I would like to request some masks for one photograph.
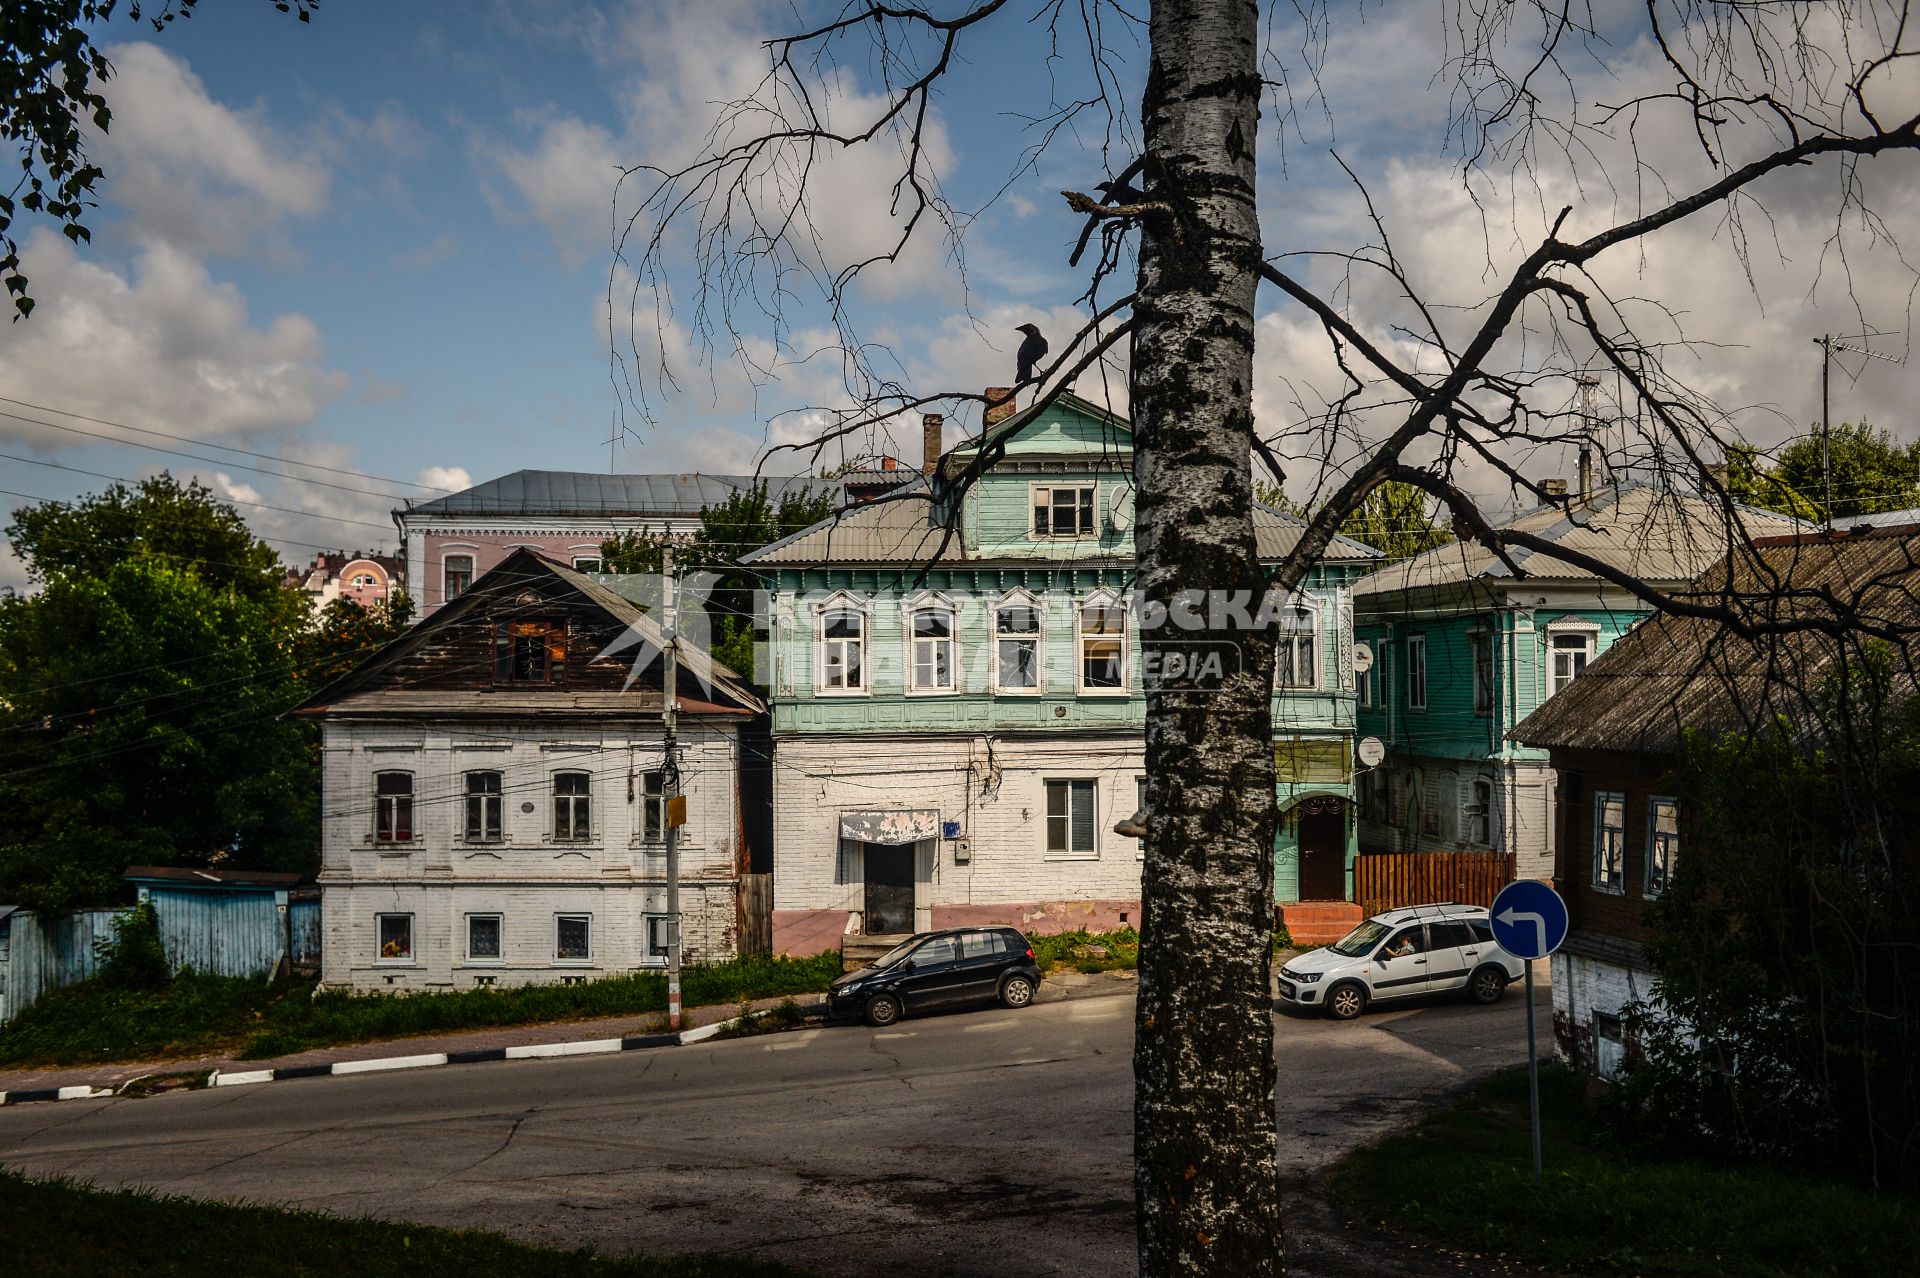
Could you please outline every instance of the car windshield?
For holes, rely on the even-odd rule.
[[[1334,953],[1349,957],[1356,957],[1366,954],[1389,930],[1388,926],[1373,920],[1367,920],[1355,928],[1339,941],[1328,947]]]
[[[901,943],[874,961],[872,966],[876,968],[888,968],[900,962],[922,941],[922,937],[913,937]]]

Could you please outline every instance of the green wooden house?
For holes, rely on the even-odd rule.
[[[1129,606],[1133,569],[1131,435],[1123,418],[1073,395],[990,422],[983,436],[940,455],[938,420],[930,421],[926,474],[915,482],[748,556],[771,586],[775,951],[814,952],[848,933],[883,934],[1000,921],[1042,932],[1138,922],[1140,844],[1112,829],[1139,806],[1144,774],[1144,711],[1136,619]],[[1280,801],[1287,814],[1279,837],[1275,897],[1348,897],[1355,833],[1351,817],[1354,708],[1350,588],[1379,558],[1360,543],[1338,538],[1286,608],[1289,630],[1274,704]],[[1264,507],[1255,513],[1259,555],[1275,563],[1296,543],[1300,521]],[[992,461],[957,498],[951,480],[983,458]]]
[[[1358,732],[1386,743],[1387,761],[1359,781],[1359,835],[1363,852],[1494,850],[1513,853],[1517,876],[1550,876],[1557,781],[1545,751],[1524,746],[1511,736],[1514,726],[1566,686],[1650,610],[1646,601],[1588,569],[1543,552],[1513,551],[1518,574],[1485,546],[1454,542],[1380,570],[1354,590],[1356,639],[1373,661],[1358,683]],[[1666,590],[1681,587],[1729,552],[1724,508],[1713,502],[1639,483],[1626,483],[1523,512],[1501,526],[1521,529]],[[1749,537],[1792,534],[1802,525],[1772,512],[1742,509],[1738,517]]]

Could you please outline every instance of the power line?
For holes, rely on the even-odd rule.
[[[433,492],[448,493],[454,491],[416,481],[409,481],[266,453],[127,424],[52,407],[35,404],[0,395],[0,401],[41,412],[48,412],[75,419],[195,445],[239,454],[383,483],[424,489]]]
[[[157,445],[119,438],[16,413],[0,410],[0,416],[23,422],[122,445],[141,448],[194,461],[204,466],[239,469],[305,484],[316,485],[356,494],[381,497],[388,500],[404,500],[400,495],[372,493],[365,489],[248,464],[207,458]],[[378,482],[393,483],[409,482],[370,477]],[[288,464],[297,465],[303,464],[288,459]]]
[[[223,495],[220,499],[224,502],[313,519],[378,529],[387,533],[394,531],[391,524],[382,524],[340,516],[317,513]],[[0,459],[34,465],[124,484],[137,486],[139,481],[102,472],[97,472],[54,462],[4,453],[0,453]]]

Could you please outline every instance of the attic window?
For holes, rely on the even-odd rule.
[[[496,630],[496,681],[506,683],[559,683],[564,679],[566,654],[566,629],[564,623],[549,621],[517,621],[498,624]]]
[[[1097,533],[1094,516],[1096,487],[1089,485],[1035,486],[1032,490],[1033,512],[1033,535],[1040,537],[1072,537],[1091,536]]]

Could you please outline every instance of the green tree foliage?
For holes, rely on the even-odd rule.
[[[21,212],[50,217],[74,243],[90,240],[90,231],[82,220],[105,173],[87,157],[85,131],[88,125],[104,134],[111,126],[111,112],[102,88],[113,72],[111,64],[93,38],[95,25],[106,23],[120,6],[118,0],[8,0],[0,20],[0,136],[15,143],[22,172],[17,184],[0,196],[0,281],[16,307],[16,319],[29,315],[34,307],[14,236],[14,218]],[[144,11],[136,0],[125,8],[130,19],[148,21],[156,32],[194,12],[199,0],[151,0]],[[276,10],[308,22],[319,0],[268,0]]]
[[[282,717],[313,685],[304,663],[340,658],[336,639],[316,639],[306,597],[282,586],[283,568],[234,511],[202,487],[161,476],[67,505],[50,503],[19,510],[7,534],[41,590],[0,601],[0,897],[51,911],[112,898],[125,865],[223,862],[244,867],[302,870],[312,865],[316,827],[316,756],[311,728]]]
[[[350,598],[335,598],[322,609],[302,643],[301,675],[304,681],[318,688],[349,672],[373,653],[406,632],[411,622],[412,600],[396,590],[384,603],[368,609]]]
[[[1449,527],[1441,521],[1438,503],[1419,487],[1399,481],[1386,481],[1375,487],[1340,525],[1338,532],[1383,552],[1390,563],[1406,559],[1454,540]],[[1310,518],[1314,512],[1310,506],[1290,500],[1278,486],[1256,480],[1256,499],[1266,506],[1300,518]]]
[[[751,551],[799,531],[827,517],[834,508],[834,490],[789,489],[775,502],[763,480],[750,489],[733,493],[726,501],[702,509],[700,528],[689,541],[676,545],[676,570],[683,574],[706,571],[719,576],[705,603],[712,622],[711,654],[734,671],[750,677],[753,670],[754,621],[753,593],[760,579],[739,565],[740,558]],[[601,543],[604,568],[613,573],[648,574],[660,572],[662,535],[643,531],[625,533]]]
[[[1686,740],[1674,780],[1687,818],[1687,839],[1671,885],[1647,907],[1648,954],[1657,974],[1652,998],[1627,1017],[1641,1047],[1618,1096],[1628,1117],[1666,1139],[1712,1150],[1842,1167],[1888,1184],[1920,1181],[1920,952],[1913,940],[1920,884],[1914,829],[1920,815],[1920,699],[1896,697],[1892,661],[1882,651],[1841,669],[1818,694],[1817,724],[1778,722],[1755,733]]]
[[[1832,518],[1840,524],[1850,517],[1920,507],[1920,442],[1903,447],[1889,432],[1866,423],[1836,423],[1827,442],[1832,472]],[[1732,496],[1748,505],[1778,511],[1817,523],[1825,519],[1827,485],[1823,471],[1821,438],[1818,432],[1783,446],[1772,466],[1767,466],[1756,449],[1742,445],[1729,449],[1727,483]]]

